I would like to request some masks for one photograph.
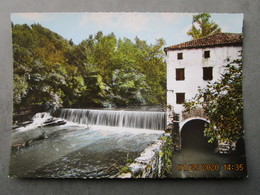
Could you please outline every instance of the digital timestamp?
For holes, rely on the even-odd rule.
[[[189,172],[198,171],[219,171],[221,167],[219,164],[178,164],[178,171],[191,171]],[[222,166],[225,171],[243,171],[244,169],[244,164],[224,164]]]

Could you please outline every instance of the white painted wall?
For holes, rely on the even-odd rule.
[[[196,95],[198,91],[198,87],[205,88],[209,81],[203,80],[203,67],[213,67],[213,79],[209,82],[213,82],[219,79],[222,71],[223,73],[223,65],[227,64],[240,56],[241,46],[234,47],[234,46],[225,47],[206,48],[192,49],[185,49],[181,50],[167,51],[167,60],[166,58],[167,66],[167,105],[172,105],[175,113],[180,114],[184,110],[182,104],[176,104],[176,93],[185,93],[185,100],[189,100]],[[185,81],[176,81],[176,68],[185,68]],[[204,51],[208,50],[210,51],[210,58],[204,58]],[[183,59],[179,60],[177,58],[177,53],[181,52],[183,53]],[[228,57],[231,60],[226,61]]]

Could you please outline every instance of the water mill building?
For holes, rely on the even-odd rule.
[[[216,34],[197,39],[171,46],[165,48],[167,68],[167,105],[168,109],[167,120],[167,124],[169,124],[174,120],[172,115],[177,115],[179,124],[178,130],[181,132],[184,125],[191,120],[196,119],[207,121],[207,117],[203,115],[203,110],[198,109],[192,113],[184,113],[184,108],[183,103],[188,100],[192,99],[198,92],[198,88],[205,88],[209,82],[214,82],[220,79],[221,74],[223,71],[223,66],[238,58],[241,54],[242,46],[242,34],[238,33],[218,33]]]
[[[175,45],[167,47],[164,49],[167,56],[166,60],[167,64],[167,105],[171,105],[174,109],[175,113],[180,115],[181,119],[183,116],[183,102],[192,98],[198,93],[198,87],[205,88],[208,82],[213,82],[219,79],[221,74],[223,71],[223,65],[224,65],[238,58],[241,53],[242,47],[242,34],[232,33],[218,33],[213,35],[198,39]]]

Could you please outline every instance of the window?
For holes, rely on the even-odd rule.
[[[179,104],[183,104],[185,100],[185,93],[176,93],[176,103]]]
[[[204,58],[210,58],[210,51],[204,51]]]
[[[203,70],[203,80],[212,80],[213,78],[213,74],[212,73],[213,67],[204,67]]]
[[[176,70],[176,80],[184,80],[185,78],[185,72],[184,68],[179,68],[177,69]]]
[[[179,60],[183,59],[183,53],[177,53],[177,59]]]

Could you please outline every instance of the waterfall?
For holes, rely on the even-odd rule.
[[[57,113],[57,117],[73,122],[81,124],[110,126],[125,127],[138,128],[147,129],[160,130],[164,130],[166,125],[166,112],[137,111],[131,111],[109,110],[105,110],[83,109],[62,109]]]

